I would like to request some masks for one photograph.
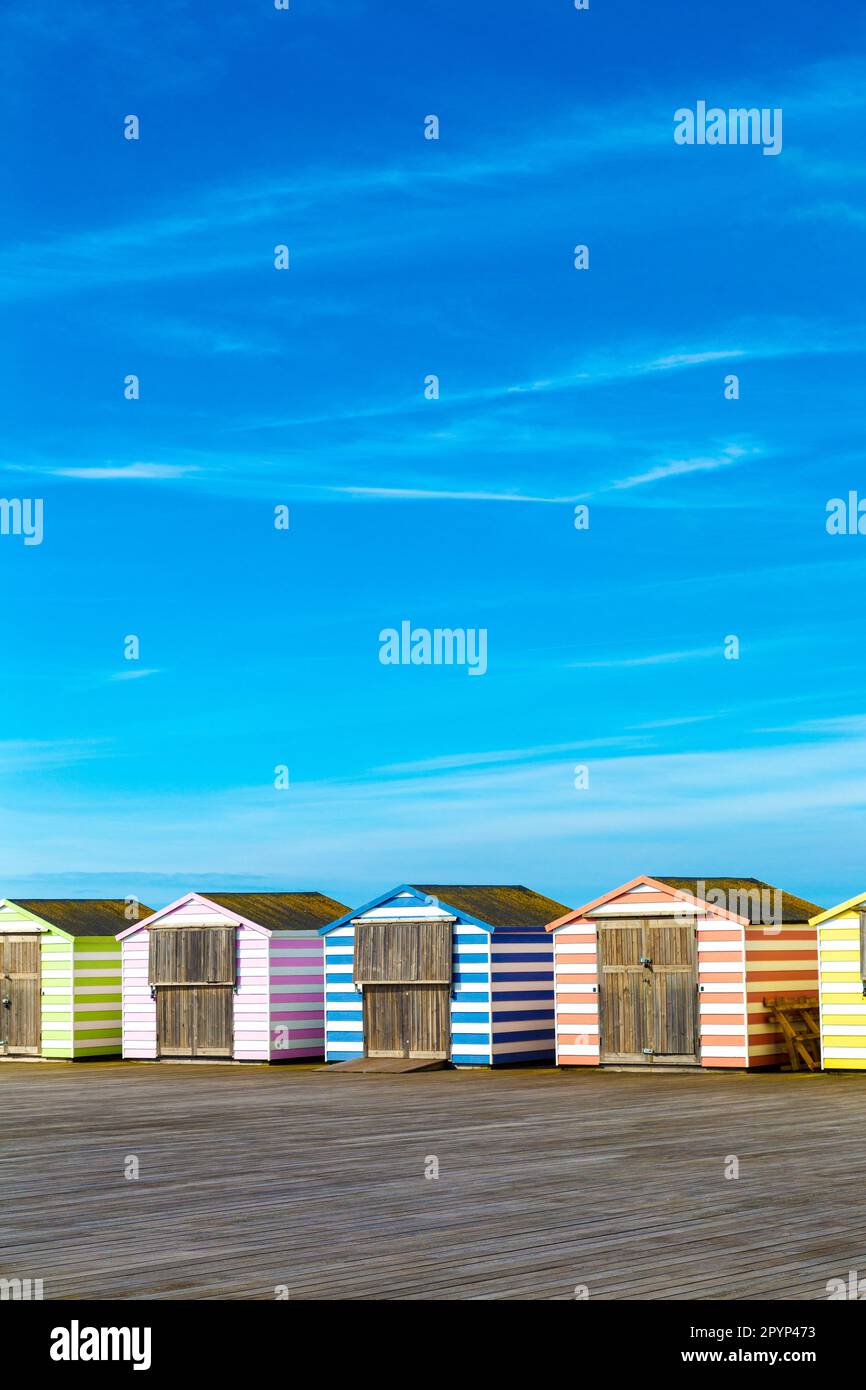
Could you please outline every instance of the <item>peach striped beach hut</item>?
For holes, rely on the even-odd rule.
[[[659,1067],[752,1068],[782,1065],[789,1059],[782,1035],[769,1016],[765,998],[818,993],[817,934],[810,920],[821,908],[758,879],[638,876],[549,924],[554,941],[557,1063],[564,1066],[634,1065]]]

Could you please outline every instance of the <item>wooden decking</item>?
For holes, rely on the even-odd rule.
[[[13,1253],[2,1274],[43,1279],[45,1299],[99,1298],[273,1299],[276,1286],[287,1285],[292,1299],[571,1299],[580,1284],[596,1299],[826,1299],[826,1281],[866,1267],[866,1076],[713,1074],[673,1076],[542,1071],[448,1072],[361,1078],[286,1066],[7,1063],[0,1068],[2,1111],[0,1249]],[[138,1181],[123,1177],[129,1155],[140,1161]],[[439,1160],[439,1180],[424,1179],[429,1156]],[[731,1155],[739,1161],[739,1179],[725,1178]]]

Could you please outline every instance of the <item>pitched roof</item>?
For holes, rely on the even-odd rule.
[[[687,878],[655,875],[650,876],[659,882],[701,898],[713,892],[724,894],[724,907],[740,916],[745,917],[754,925],[771,925],[779,920],[776,914],[781,909],[781,920],[786,923],[808,922],[812,916],[823,911],[819,906],[755,878]]]
[[[126,899],[109,900],[95,899],[17,899],[8,900],[33,915],[73,936],[99,936],[114,937],[120,930],[132,924],[128,916],[129,906]],[[155,910],[143,904],[138,904],[138,918],[143,920]]]
[[[309,930],[321,927],[347,911],[347,906],[319,892],[258,893],[254,892],[229,893],[200,891],[199,895],[235,914],[270,930]]]
[[[866,902],[866,892],[862,892],[828,909],[818,912],[810,921],[810,925],[816,926],[822,924],[826,921],[854,909],[862,910]]]
[[[412,885],[422,892],[493,927],[544,925],[569,910],[565,905],[520,885]]]

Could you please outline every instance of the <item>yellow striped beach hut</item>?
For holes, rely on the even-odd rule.
[[[866,891],[811,918],[809,923],[816,928],[818,936],[820,981],[819,990],[822,1065],[827,1070],[866,1070]]]

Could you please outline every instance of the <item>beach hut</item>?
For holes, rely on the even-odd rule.
[[[121,954],[115,935],[121,926],[152,910],[132,900],[70,899],[0,899],[0,1055],[80,1060],[121,1054]]]
[[[825,1070],[866,1070],[866,892],[814,916],[811,924],[817,929],[820,964],[819,1002],[822,1064]]]
[[[189,893],[122,932],[123,1010],[123,1057],[143,1059],[201,1057],[267,1062],[302,1060],[323,1057],[323,950],[318,928],[346,906],[318,892],[270,893]]]
[[[789,1061],[784,1036],[766,1008],[764,998],[817,993],[817,932],[810,922],[817,906],[757,879],[638,877],[550,923],[556,970],[557,1060],[560,1065],[620,1065],[754,1068],[779,1065]]]
[[[544,926],[563,906],[523,886],[400,885],[324,927],[326,988],[326,1059],[332,1063],[365,1058],[430,1059],[462,1065],[496,1065],[554,1059],[552,944]]]

